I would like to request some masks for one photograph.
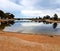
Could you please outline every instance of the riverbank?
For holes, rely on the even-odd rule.
[[[60,51],[60,36],[55,36],[43,35],[29,34],[16,33],[12,32],[6,32],[0,31],[0,51]]]
[[[49,19],[46,19],[46,20],[40,20],[40,19],[39,20],[31,20],[31,21],[35,21],[35,22],[43,22],[46,21],[46,22],[51,22],[51,23],[60,23],[60,20],[49,20]],[[0,22],[6,22],[7,21],[8,22],[8,21],[14,21],[14,20],[18,20],[18,19],[0,19]],[[23,19],[21,19],[22,21]],[[27,19],[28,21],[29,19]],[[20,20],[20,19],[19,20]]]
[[[0,22],[10,21],[14,21],[16,19],[0,19]]]

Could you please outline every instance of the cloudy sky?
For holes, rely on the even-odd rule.
[[[14,17],[33,17],[38,16],[51,15],[51,16],[55,14],[53,13],[57,13],[59,17],[60,15],[60,0],[0,0],[0,10],[4,10],[3,11],[12,13],[16,16]]]

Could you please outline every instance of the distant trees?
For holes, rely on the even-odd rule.
[[[40,17],[39,15],[39,19],[43,19]]]
[[[40,17],[41,16],[37,17],[36,16],[35,20],[43,19]]]
[[[9,13],[4,13],[4,11],[0,10],[0,19],[14,19],[15,16],[13,14]],[[39,17],[41,16],[31,19],[34,20],[32,19],[36,20],[40,20],[38,21],[43,20],[45,21],[46,19],[53,20],[58,20],[58,16],[59,15],[55,14],[54,15],[52,18],[48,15],[42,17],[44,18]],[[59,20],[60,20],[60,19],[59,18]]]
[[[58,20],[58,15],[56,14],[55,13],[53,19],[56,20]]]
[[[47,15],[43,17],[43,20],[48,19],[50,19],[50,17],[51,16]]]
[[[41,21],[51,20],[60,20],[60,18],[58,19],[58,15],[56,14],[54,14],[53,17],[51,17],[48,15],[42,17],[44,18],[40,17],[40,16],[35,18],[34,20],[39,20],[37,21],[41,20],[39,21],[43,20]]]
[[[0,19],[14,19],[14,15],[10,13],[4,13],[1,9],[0,12]]]
[[[47,18],[44,16],[43,19],[44,20]]]
[[[45,19],[50,19],[50,16],[48,15],[44,16],[47,18]]]
[[[58,20],[58,16],[59,15],[55,14],[54,15],[52,18],[48,15],[44,16],[43,19],[43,20],[47,19],[54,20]]]

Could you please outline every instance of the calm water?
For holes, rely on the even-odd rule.
[[[41,22],[37,22],[25,21],[11,21],[9,22],[1,22],[0,25],[0,30],[5,31],[14,32],[27,33],[33,33],[42,34],[40,33],[45,34],[49,34],[60,35],[60,24],[58,23],[53,23],[43,22],[45,23]]]

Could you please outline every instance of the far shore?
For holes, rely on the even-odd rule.
[[[0,22],[10,21],[14,21],[16,19],[0,19]]]
[[[48,19],[44,20],[32,20],[30,21],[35,21],[40,22],[38,21],[43,22],[43,21],[55,23],[60,23],[60,21],[58,20],[51,20]],[[0,19],[0,22],[11,21],[17,20],[19,19]]]
[[[60,51],[60,36],[50,36],[46,35],[46,36],[41,34],[41,35],[32,34],[20,33],[12,32],[8,32],[0,31],[0,51]]]

